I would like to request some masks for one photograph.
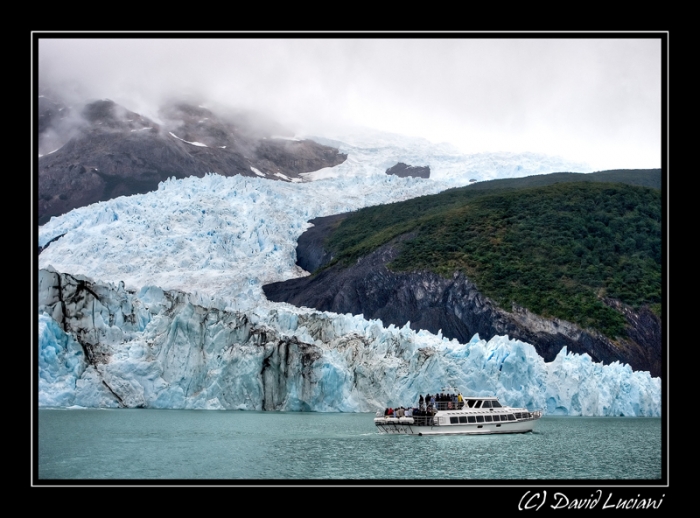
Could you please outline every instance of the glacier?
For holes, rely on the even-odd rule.
[[[45,269],[39,271],[39,406],[158,408],[368,412],[391,406],[416,406],[419,394],[434,393],[449,385],[468,395],[496,395],[509,405],[545,410],[548,414],[585,415],[660,416],[660,380],[617,363],[606,366],[592,362],[588,355],[569,354],[564,348],[553,362],[545,363],[532,345],[498,336],[486,341],[476,336],[467,344],[408,327],[383,326],[379,321],[281,305],[261,311],[241,312],[205,304],[193,294],[150,286],[141,288],[138,293],[125,289],[124,284],[97,283],[86,278]]]
[[[418,395],[452,386],[469,395],[498,395],[506,404],[544,410],[547,414],[661,416],[661,380],[617,363],[605,366],[563,349],[554,361],[546,364],[531,345],[502,336],[485,341],[476,336],[466,345],[405,326],[399,329],[358,315],[339,315],[267,301],[261,285],[309,274],[296,265],[296,241],[313,218],[438,192],[470,182],[477,168],[483,178],[583,169],[577,165],[538,155],[516,157],[505,154],[488,156],[459,155],[443,145],[431,147],[427,141],[386,138],[344,144],[349,160],[333,169],[309,173],[308,182],[294,183],[239,176],[225,178],[216,174],[162,182],[156,192],[120,198],[83,207],[52,219],[38,230],[39,246],[44,248],[38,257],[38,402],[45,407],[124,407],[361,412],[417,403]],[[431,179],[405,178],[386,175],[384,170],[398,161],[431,166]]]
[[[594,171],[588,164],[569,160],[560,157],[528,152],[487,152],[464,154],[448,143],[434,143],[419,137],[400,136],[367,128],[358,128],[337,133],[331,137],[324,137],[312,135],[309,138],[322,144],[338,148],[340,152],[349,156],[346,162],[332,168],[325,168],[315,172],[302,174],[306,178],[315,180],[346,175],[367,176],[382,174],[389,168],[400,162],[415,166],[429,166],[431,170],[430,178],[454,187],[466,185],[471,181],[484,181],[496,179],[521,177],[556,172],[571,172],[588,173]]]

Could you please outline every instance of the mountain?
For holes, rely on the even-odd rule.
[[[446,385],[458,387],[463,393],[496,394],[511,403],[556,414],[587,415],[661,415],[661,379],[617,361],[605,366],[588,356],[561,349],[552,362],[545,362],[532,345],[500,335],[485,341],[476,335],[461,343],[427,331],[389,325],[357,315],[324,312],[268,301],[262,287],[267,284],[309,276],[296,262],[297,241],[314,219],[448,191],[470,182],[579,169],[561,158],[529,154],[463,155],[446,146],[393,135],[364,134],[361,138],[313,140],[348,155],[341,164],[299,175],[303,182],[269,181],[269,177],[213,174],[165,179],[152,191],[93,203],[49,219],[37,229],[37,338],[39,405],[49,406],[250,409],[261,410],[366,411],[413,402],[418,393],[434,392]],[[430,179],[385,175],[386,169],[399,162],[430,165]],[[56,109],[55,121],[71,120]]]
[[[298,239],[297,264],[314,275],[263,286],[267,298],[332,312],[359,314],[401,327],[409,322],[412,329],[423,329],[465,342],[475,334],[487,339],[501,334],[531,343],[545,360],[552,361],[563,346],[607,364],[618,360],[657,376],[661,374],[661,203],[659,190],[602,182],[630,176],[628,172],[605,172],[588,175],[540,175],[536,183],[547,187],[530,188],[535,177],[490,182],[507,185],[506,189],[467,187],[382,207],[368,208],[356,213],[315,219],[312,227]],[[631,175],[633,184],[660,183],[660,170]],[[585,183],[571,183],[564,179],[588,176]]]
[[[239,114],[217,114],[207,108],[182,102],[167,104],[160,109],[161,124],[126,109],[110,100],[101,100],[88,103],[74,113],[66,105],[43,96],[39,98],[38,109],[39,150],[44,152],[39,158],[38,177],[39,181],[38,222],[43,225],[50,217],[65,213],[75,208],[121,196],[156,190],[160,182],[170,177],[181,178],[192,175],[200,177],[212,171],[224,175],[260,176],[273,180],[293,182],[303,181],[300,174],[338,165],[347,158],[336,149],[308,140],[296,139],[290,136],[275,136],[268,128],[256,126]],[[60,145],[57,150],[47,148]]]

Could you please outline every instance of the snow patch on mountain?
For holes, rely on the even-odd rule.
[[[169,132],[170,135],[175,138],[183,142],[193,145],[201,147],[208,147],[207,145],[199,142],[191,142],[183,139],[177,136],[171,132]]]

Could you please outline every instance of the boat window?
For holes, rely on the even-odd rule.
[[[515,417],[516,419],[520,419],[521,417],[521,413],[515,413]]]
[[[477,422],[483,423],[484,421],[484,416],[479,415],[477,416],[476,417]]]
[[[509,421],[514,421],[515,419],[514,415],[513,414],[509,414],[507,417]]]
[[[458,424],[459,420],[459,418],[455,416],[451,416],[453,417],[450,417],[450,423],[453,424]]]
[[[490,415],[486,415],[485,417],[485,421],[487,422],[491,422],[492,420],[492,416]]]
[[[468,417],[468,422],[471,423],[475,423],[476,421],[476,417],[471,415],[466,417]]]
[[[467,404],[469,408],[474,408],[475,406],[476,400],[468,400]]]
[[[502,406],[499,401],[495,401],[497,400],[493,401],[492,402],[492,407],[495,408],[502,408]]]
[[[493,421],[495,422],[499,422],[500,420],[500,415],[496,414],[494,415],[493,416]]]
[[[491,401],[486,400],[486,401],[483,402],[482,407],[483,408],[491,408]]]
[[[462,423],[467,423],[467,417],[465,416],[460,416],[459,418],[459,422]]]

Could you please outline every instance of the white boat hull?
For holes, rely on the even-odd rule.
[[[393,422],[381,423],[375,423],[379,433],[394,434],[419,435],[480,435],[491,434],[524,433],[530,432],[534,429],[535,419],[521,421],[497,423],[444,425],[436,426],[418,426],[414,424],[406,423]]]

